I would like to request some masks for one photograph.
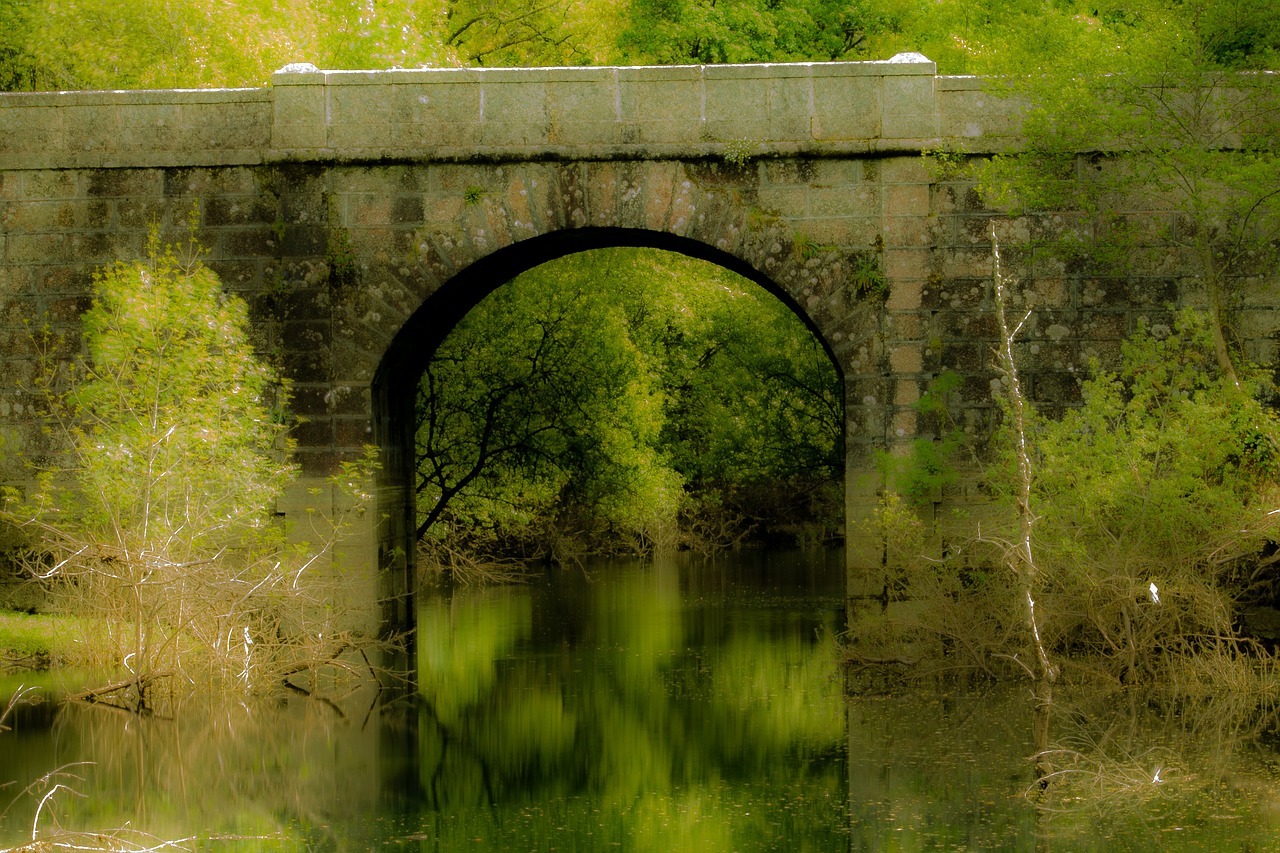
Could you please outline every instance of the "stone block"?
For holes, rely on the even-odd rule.
[[[898,411],[893,414],[892,421],[893,437],[900,439],[910,439],[915,438],[917,434],[918,414],[912,409]]]
[[[271,144],[274,149],[283,151],[299,149],[320,149],[328,146],[328,129],[327,108],[328,90],[322,73],[286,74],[276,73],[272,79],[273,110]]]
[[[815,165],[813,161],[807,160],[785,159],[775,160],[770,159],[763,162],[763,169],[759,172],[749,172],[748,175],[761,175],[760,187],[783,184],[800,185],[808,185],[812,182],[815,171]]]
[[[777,77],[770,79],[768,88],[769,102],[768,116],[769,120],[768,133],[771,142],[806,142],[812,139],[812,122],[809,106],[812,83],[808,77]]]
[[[908,281],[917,281],[923,283],[929,274],[929,251],[925,249],[911,248],[887,248],[883,251],[883,266],[885,274],[891,285],[896,287],[899,282]]]
[[[386,194],[355,194],[342,197],[345,214],[342,221],[349,227],[376,227],[388,225],[392,219],[393,197]]]
[[[68,260],[66,236],[60,233],[47,233],[43,234],[11,234],[6,237],[6,260],[11,263],[56,263]]]
[[[334,419],[334,441],[336,447],[358,448],[374,443],[374,435],[372,423],[368,417],[354,416],[356,417],[338,417]]]
[[[919,216],[885,216],[882,228],[884,246],[889,247],[920,248],[931,247],[933,243],[930,222],[927,218]]]
[[[45,170],[24,173],[22,177],[23,183],[23,197],[27,199],[72,199],[80,197],[79,184],[79,172],[73,170],[61,171]]]
[[[976,279],[981,278],[990,279],[993,273],[993,257],[989,244],[969,249],[952,249],[942,253],[941,275],[946,279]]]
[[[808,189],[802,185],[768,184],[760,187],[757,194],[758,208],[762,211],[772,212],[787,211],[795,215],[802,215],[807,212],[808,204]]]
[[[935,77],[931,74],[908,75],[884,77],[882,92],[883,104],[882,133],[885,139],[931,139],[939,136],[941,129],[940,119],[935,92]]]
[[[913,405],[918,402],[921,396],[920,382],[913,380],[899,380],[895,382],[893,402],[895,406],[904,407]]]
[[[486,197],[478,204],[473,206],[470,220],[475,224],[471,226],[472,243],[478,256],[484,255],[513,243],[517,239],[511,226],[506,208],[498,198]]]
[[[480,88],[481,143],[487,146],[529,146],[547,143],[549,136],[545,84],[530,81],[529,83],[487,84]]]
[[[869,140],[881,134],[881,95],[879,78],[871,77],[842,78],[837,77],[816,76],[813,80],[813,112],[811,118],[812,139],[829,141],[840,140]]]
[[[591,69],[594,73],[589,76],[575,79],[553,79],[546,82],[545,105],[548,143],[557,146],[588,146],[620,143],[621,126],[619,120],[618,81],[615,73],[608,69]]]
[[[771,140],[769,92],[767,85],[761,85],[761,81],[737,77],[711,76],[705,83],[705,123],[704,128],[707,138],[725,142],[739,140],[760,143]]]
[[[96,169],[87,173],[86,194],[93,199],[128,196],[137,199],[164,199],[164,173],[159,169]]]
[[[427,88],[413,96],[411,127],[419,145],[443,147],[447,149],[479,145],[483,132],[481,121],[480,88],[476,86],[441,85]]]
[[[7,231],[32,233],[74,229],[83,229],[109,226],[113,220],[110,202],[61,201],[57,202],[11,202],[0,207],[0,222]]]
[[[128,235],[117,232],[95,231],[91,232],[71,232],[66,237],[68,257],[80,263],[105,264],[116,261],[131,261],[141,256],[136,252]]]
[[[205,198],[202,223],[207,227],[215,227],[231,225],[270,224],[275,221],[278,214],[276,205],[273,200],[254,195],[239,195],[233,196],[216,195]]]
[[[922,370],[922,350],[918,344],[905,344],[893,347],[890,351],[890,366],[894,373],[901,374],[919,374]]]
[[[930,211],[930,195],[929,186],[925,184],[891,184],[884,187],[885,201],[884,213],[888,216],[927,216]]]
[[[851,217],[833,218],[809,218],[793,222],[798,232],[802,233],[814,243],[821,245],[832,245],[851,250],[868,250],[874,247],[876,239],[879,234],[879,219],[872,217]]]
[[[703,139],[703,105],[704,88],[700,70],[696,65],[618,69],[619,92],[618,115],[621,122],[634,128],[636,137],[629,139],[623,129],[623,142],[655,143],[686,143]]]
[[[278,250],[275,233],[268,225],[258,227],[242,227],[218,229],[218,241],[222,256],[229,258],[258,258],[274,256]]]
[[[1066,405],[1076,405],[1082,401],[1079,377],[1075,372],[1063,371],[1038,371],[1031,374],[1028,393],[1033,402]]]
[[[886,185],[893,184],[931,184],[934,180],[927,162],[920,156],[913,157],[892,157],[879,161],[879,180]]]
[[[854,187],[863,187],[865,183],[863,165],[862,161],[855,159],[823,159],[811,162],[811,171],[808,177],[812,186],[825,188]]]
[[[672,163],[651,162],[638,164],[639,179],[643,195],[643,225],[652,231],[663,231],[666,227],[678,176],[678,167]]]
[[[618,193],[619,181],[618,170],[614,164],[606,162],[591,162],[586,165],[587,206],[589,213],[589,224],[599,227],[618,225]]]
[[[817,217],[876,216],[880,215],[880,199],[876,186],[860,183],[853,186],[825,187],[816,185],[808,191],[808,215]],[[793,207],[787,207],[783,210],[793,210]]]

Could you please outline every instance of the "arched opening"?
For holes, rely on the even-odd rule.
[[[733,255],[702,243],[664,233],[632,229],[595,228],[556,232],[506,247],[468,266],[430,296],[398,332],[383,358],[374,381],[373,394],[376,438],[383,452],[383,478],[380,494],[381,544],[380,562],[384,569],[384,599],[387,589],[410,591],[414,586],[414,548],[418,535],[423,532],[423,514],[415,508],[415,493],[422,479],[415,453],[415,434],[419,425],[415,405],[419,382],[434,355],[465,316],[500,287],[545,264],[597,249],[656,249],[709,263],[764,289],[783,303],[776,309],[806,326],[827,371],[829,419],[836,436],[832,444],[835,461],[831,467],[842,475],[843,444],[843,381],[829,344],[794,300],[778,285]],[[410,597],[403,595],[384,608],[384,624],[405,625],[412,623]],[[456,355],[455,361],[465,362],[465,353]],[[596,286],[608,288],[608,281],[599,281]]]

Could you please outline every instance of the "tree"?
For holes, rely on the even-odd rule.
[[[644,64],[697,64],[855,59],[865,56],[872,37],[894,29],[899,23],[895,13],[882,11],[882,6],[862,0],[720,0],[631,0],[628,7],[629,19],[617,42],[625,61]]]
[[[1202,286],[1220,369],[1239,387],[1227,313],[1244,285],[1274,268],[1280,237],[1280,92],[1266,75],[1240,71],[1275,57],[1276,27],[1266,28],[1250,0],[1221,4],[1195,0],[1170,11],[1164,6],[1131,8],[1111,26],[1127,47],[1122,56],[1080,58],[1060,70],[1010,82],[1010,92],[1030,100],[1025,150],[995,158],[978,169],[987,198],[1010,213],[1083,212],[1084,225],[1058,241],[1058,247],[1103,275],[1141,274],[1172,251],[1174,270]],[[1230,28],[1235,21],[1257,21],[1245,35]],[[1154,232],[1145,234],[1135,215],[1157,224]]]
[[[340,608],[323,608],[312,598],[316,551],[288,548],[274,514],[275,500],[294,476],[284,412],[287,392],[273,372],[258,359],[247,338],[247,308],[241,299],[223,292],[217,277],[190,254],[184,261],[152,237],[144,262],[116,264],[95,276],[93,305],[83,319],[84,358],[73,369],[45,377],[47,416],[62,438],[24,501],[12,494],[4,515],[33,533],[31,569],[52,585],[57,605],[74,616],[106,666],[126,670],[128,677],[92,695],[119,697],[135,710],[153,708],[156,684],[203,684],[241,691],[275,688],[286,675],[330,660],[344,644]],[[365,471],[354,465],[342,473],[357,488]]]
[[[1234,597],[1268,594],[1276,582],[1266,554],[1275,538],[1276,456],[1280,433],[1265,401],[1273,394],[1232,334],[1232,309],[1272,275],[1280,231],[1280,100],[1265,76],[1244,70],[1261,56],[1241,53],[1222,37],[1225,5],[1247,14],[1252,4],[1191,3],[1095,9],[1088,22],[1121,49],[1067,55],[1059,66],[992,83],[1029,104],[1022,149],[969,163],[987,202],[1014,219],[1031,276],[1044,268],[1105,287],[1177,281],[1176,305],[1154,305],[1149,323],[1126,343],[1119,363],[1095,362],[1081,387],[1084,403],[1055,422],[1042,421],[1028,408],[1010,411],[982,475],[1022,525],[1004,537],[1029,554],[1035,543],[1038,616],[1045,651],[1119,681],[1229,679],[1249,670],[1231,624]],[[922,630],[950,648],[967,650],[989,671],[1018,609],[972,555],[982,543],[969,543],[954,572],[940,572],[936,563],[916,567],[908,594],[930,602]],[[1035,306],[1021,300],[1015,277],[996,278],[1000,302],[1034,314]],[[989,545],[1003,540],[989,523],[980,537]],[[1246,41],[1267,51],[1264,27]],[[1197,656],[1215,661],[1211,667],[1186,665]],[[1177,312],[1179,305],[1200,307],[1201,313]]]
[[[438,349],[421,378],[417,411],[419,537],[441,522],[518,538],[539,530],[552,535],[538,543],[556,552],[555,543],[569,533],[589,534],[600,525],[650,540],[674,520],[682,483],[654,447],[661,414],[659,392],[651,384],[616,304],[595,289],[569,265],[549,265],[503,286],[473,310]]]
[[[537,268],[496,291],[469,314],[440,347],[423,374],[418,397],[419,534],[431,540],[487,531],[489,548],[500,538],[553,534],[532,551],[552,554],[575,540],[597,549],[649,550],[675,546],[677,514],[681,516],[680,541],[691,545],[690,533],[713,516],[784,528],[794,537],[815,523],[829,538],[837,514],[842,416],[839,380],[825,352],[789,309],[726,269],[654,250],[615,249],[576,254]],[[738,523],[720,529],[713,539],[741,536],[745,528]]]
[[[201,0],[146,0],[125,4],[109,0],[84,0],[75,4],[38,4],[30,0],[0,0],[0,90],[152,88],[267,85],[272,72],[291,62],[309,61],[322,68],[353,69],[411,68],[454,65],[564,65],[601,61],[615,27],[608,4],[589,4],[581,9],[565,0],[543,0],[521,8],[488,0],[397,0],[370,4],[356,0],[290,1],[266,6],[253,0],[212,3]]]
[[[842,387],[825,351],[787,306],[746,282],[704,272],[716,286],[702,290],[679,284],[679,299],[694,309],[673,314],[667,321],[661,343],[667,406],[662,442],[702,513],[720,507],[750,522],[760,534],[823,541],[838,535],[842,519]]]

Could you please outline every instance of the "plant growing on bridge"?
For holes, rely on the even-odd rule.
[[[52,587],[57,603],[78,616],[89,644],[120,679],[91,695],[117,699],[139,710],[154,706],[157,684],[168,681],[245,691],[278,685],[284,675],[332,657],[343,643],[339,612],[312,598],[318,553],[286,547],[283,531],[273,518],[274,503],[295,475],[284,417],[287,389],[255,355],[247,337],[247,308],[241,299],[223,292],[217,278],[190,253],[183,259],[152,236],[145,261],[117,264],[96,275],[93,305],[84,318],[85,355],[77,365],[44,377],[48,416],[62,443],[22,501],[12,494],[4,513],[34,535],[29,567]]]
[[[1025,127],[1027,142],[1022,151],[996,157],[975,168],[986,200],[1013,214],[1057,213],[1070,225],[1046,240],[1069,260],[1098,278],[1137,279],[1157,275],[1190,281],[1182,296],[1206,308],[1218,368],[1238,386],[1241,354],[1230,314],[1254,285],[1274,274],[1280,235],[1280,92],[1271,75],[1255,71],[1274,58],[1279,37],[1272,17],[1244,3],[1228,14],[1207,0],[1192,0],[1173,12],[1165,5],[1135,7],[1126,18],[1106,24],[1125,50],[1102,59],[1077,57],[1048,71],[1007,83],[1010,93],[1032,103]]]

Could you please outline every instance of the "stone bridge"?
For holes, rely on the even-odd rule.
[[[279,354],[296,391],[298,453],[306,481],[280,508],[295,515],[319,501],[306,490],[370,443],[384,451],[378,510],[346,556],[380,579],[360,595],[371,609],[378,589],[387,626],[411,621],[412,391],[431,348],[482,297],[520,272],[567,253],[604,246],[647,245],[704,258],[743,274],[782,298],[819,336],[844,379],[850,595],[880,591],[882,548],[861,529],[881,485],[873,454],[898,449],[933,429],[912,407],[941,368],[957,369],[966,381],[955,402],[963,426],[981,434],[992,421],[989,217],[971,188],[932,172],[920,152],[934,148],[989,153],[1017,143],[1019,109],[992,96],[977,78],[940,77],[925,56],[904,54],[884,62],[687,67],[496,69],[337,72],[288,65],[262,89],[0,94],[0,425],[10,450],[39,441],[25,385],[34,368],[25,324],[36,317],[73,332],[88,301],[92,270],[114,260],[140,257],[152,222],[177,238],[193,208],[211,267],[251,304],[258,345]],[[1030,277],[1042,307],[1029,328],[1028,385],[1041,402],[1061,403],[1076,394],[1073,372],[1090,353],[1114,351],[1140,315],[1160,313],[1180,296],[1176,270],[1100,283],[1026,252],[1020,273]],[[1257,347],[1270,347],[1271,312],[1249,332]],[[934,497],[938,510],[970,498],[960,487]]]

